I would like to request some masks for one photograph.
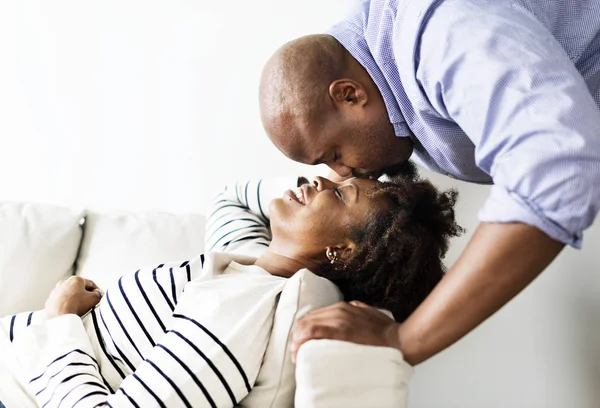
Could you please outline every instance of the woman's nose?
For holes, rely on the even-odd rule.
[[[324,190],[336,188],[337,184],[325,178],[318,176],[313,179],[313,185],[316,189],[319,192]]]

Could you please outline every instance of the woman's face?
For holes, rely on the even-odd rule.
[[[385,205],[385,196],[379,195],[373,197],[367,193],[378,181],[354,178],[341,183],[336,183],[324,178],[316,177],[311,184],[306,184],[295,190],[287,190],[283,197],[272,201],[270,205],[271,221],[271,226],[273,234],[273,243],[293,245],[310,259],[323,260],[327,248],[340,249],[340,257],[344,248],[355,246],[348,236],[348,231],[362,227],[375,214],[384,209]]]

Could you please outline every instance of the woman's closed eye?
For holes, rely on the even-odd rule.
[[[343,201],[344,201],[344,197],[340,189],[336,187],[335,189],[334,187],[334,191],[337,196]]]

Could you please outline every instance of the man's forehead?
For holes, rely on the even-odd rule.
[[[286,155],[291,159],[295,161],[307,164],[315,165],[323,162],[326,154],[318,142],[309,142],[304,139],[296,139],[293,145],[292,144],[286,153]]]
[[[289,158],[295,161],[307,164],[317,164],[321,162],[326,154],[326,146],[317,138],[312,135],[313,137],[306,132],[301,131],[297,126],[289,126],[289,122],[288,125],[278,126],[273,133],[271,139],[278,149]]]

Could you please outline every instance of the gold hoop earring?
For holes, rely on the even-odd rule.
[[[331,258],[330,263],[333,264],[338,260],[338,257],[337,252],[329,252],[328,254]]]

